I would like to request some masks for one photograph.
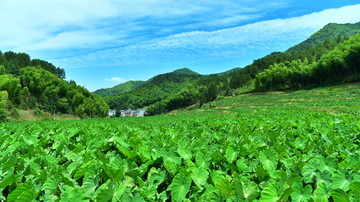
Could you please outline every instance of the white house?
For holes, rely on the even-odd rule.
[[[114,110],[110,109],[108,112],[108,116],[115,116],[116,112],[115,108]]]

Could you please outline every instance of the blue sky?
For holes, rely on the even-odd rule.
[[[354,23],[360,21],[360,3],[354,0],[300,0],[280,0],[276,1],[262,0],[118,0],[74,0],[70,1],[56,0],[0,0],[0,23],[2,27],[0,34],[0,51],[26,52],[33,58],[40,58],[51,62],[55,65],[65,69],[68,80],[74,80],[91,91],[101,88],[110,87],[129,80],[146,80],[158,74],[172,71],[179,68],[187,67],[202,74],[207,74],[223,72],[233,68],[246,66],[254,60],[275,51],[284,51],[290,47],[308,38],[312,34],[330,22],[339,23]]]

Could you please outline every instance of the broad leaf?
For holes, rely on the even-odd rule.
[[[200,168],[196,168],[192,171],[191,176],[191,177],[195,184],[200,188],[201,188],[205,185],[208,178],[209,174],[206,169]]]
[[[190,189],[191,183],[191,179],[189,176],[185,176],[184,174],[179,173],[173,178],[172,182],[168,188],[168,190],[171,190],[171,196],[173,200],[178,201],[183,201],[186,197],[186,196]]]
[[[332,180],[333,180],[332,184],[332,188],[334,189],[338,188],[348,192],[350,184],[352,180],[352,176],[349,174],[347,174],[345,170],[341,170],[333,174],[333,176]]]
[[[303,178],[305,183],[311,183],[316,179],[317,173],[318,170],[320,165],[320,161],[316,159],[312,159],[303,166],[302,171]]]
[[[334,201],[345,202],[350,202],[349,197],[345,191],[341,189],[335,189],[331,191],[331,195]]]
[[[315,199],[317,199],[321,201],[328,201],[329,196],[330,198],[331,193],[331,189],[329,185],[325,183],[322,183],[318,185],[314,192],[313,197]]]
[[[270,173],[274,171],[276,169],[278,162],[278,155],[275,150],[271,149],[268,150],[259,152],[259,157],[260,161],[262,164],[264,169]]]
[[[35,192],[36,192],[32,187],[32,186],[31,182],[28,181],[18,187],[13,191],[9,194],[7,199],[9,202],[16,201],[31,201],[33,200],[35,196]]]
[[[311,198],[312,192],[313,191],[310,185],[305,185],[307,186],[303,187],[302,182],[297,182],[299,183],[295,183],[292,187],[294,191],[291,194],[292,201],[297,202],[307,201]]]
[[[226,150],[226,157],[227,161],[231,164],[235,161],[238,155],[237,152],[232,148],[234,147],[228,146]]]
[[[244,183],[244,182],[240,180],[236,180],[235,183],[235,189],[236,193],[241,199],[251,201],[257,198],[259,194],[259,190],[258,185],[254,182],[250,181],[252,182]]]

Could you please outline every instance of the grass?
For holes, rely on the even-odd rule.
[[[259,93],[244,94],[233,97],[230,96],[214,102],[200,109],[188,111],[180,111],[176,114],[182,114],[217,113],[253,113],[262,110],[272,110],[279,111],[277,110],[296,111],[306,111],[323,112],[331,114],[349,114],[359,116],[360,114],[360,83],[353,83],[337,86],[316,88],[311,90],[287,91],[282,91]]]

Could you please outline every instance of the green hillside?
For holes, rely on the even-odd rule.
[[[181,68],[183,69],[178,69],[170,73],[178,74],[189,75],[200,75],[199,73],[195,72],[188,68]]]
[[[127,92],[119,93],[120,94],[104,97],[111,109],[115,109],[140,108],[145,107],[165,99],[171,95],[175,94],[181,91],[187,87],[192,85],[195,80],[201,77],[201,75],[197,74],[190,70],[186,69],[181,69],[181,70],[155,76],[142,85]]]
[[[147,82],[144,81],[129,81],[115,86],[111,88],[100,89],[93,92],[94,93],[102,97],[104,97],[114,95],[121,93],[127,92],[133,89],[143,85],[143,84]]]
[[[349,37],[355,35],[355,34],[360,32],[360,22],[353,24],[348,23],[346,24],[342,24],[330,23],[324,27],[314,34],[309,38],[303,42],[288,49],[287,52],[297,51],[300,50],[304,50],[310,47],[313,47],[319,44],[331,41],[332,40],[340,40],[339,37],[345,36]]]
[[[13,121],[17,121],[19,117],[19,110],[29,110],[33,111],[35,116],[41,116],[45,113],[44,119],[51,119],[51,114],[55,113],[60,114],[69,114],[84,117],[90,116],[95,117],[102,117],[107,115],[108,106],[100,96],[93,94],[84,88],[78,85],[73,81],[68,81],[64,80],[65,76],[65,71],[55,66],[48,62],[37,59],[31,60],[29,55],[23,53],[5,52],[3,55],[0,50],[0,122],[4,122],[9,120]]]

